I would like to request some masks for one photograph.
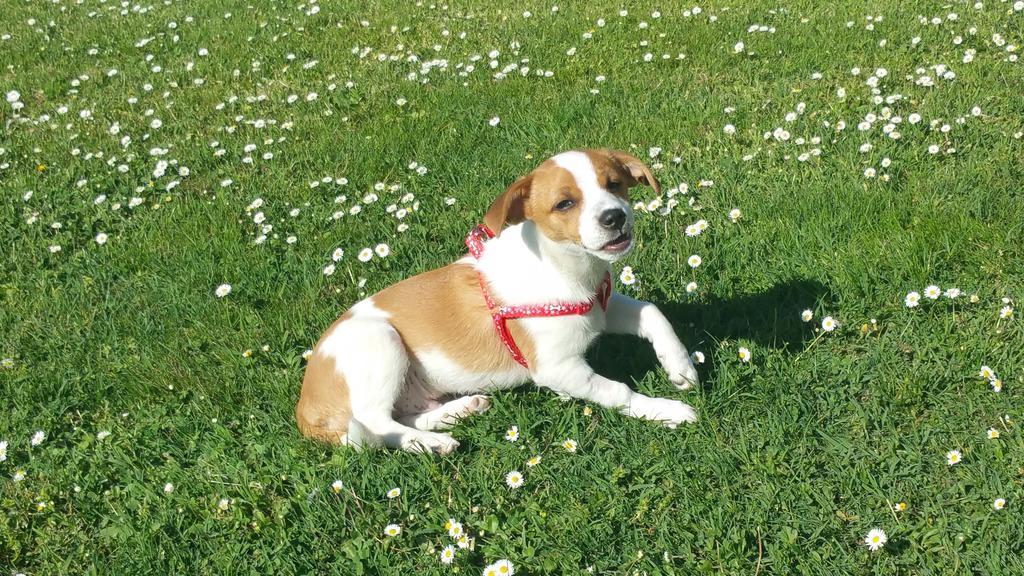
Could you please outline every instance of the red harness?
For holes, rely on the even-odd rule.
[[[508,329],[507,320],[512,319],[538,317],[553,317],[573,315],[584,315],[590,312],[594,301],[598,302],[602,309],[606,311],[612,290],[610,272],[605,274],[594,295],[588,300],[583,302],[505,306],[497,306],[491,298],[484,279],[478,269],[477,276],[483,297],[490,312],[498,337],[508,350],[513,359],[524,367],[529,369],[527,362]],[[485,241],[496,236],[486,225],[478,225],[471,230],[464,241],[472,256],[478,260],[483,252]]]

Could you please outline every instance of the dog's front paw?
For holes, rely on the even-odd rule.
[[[627,411],[627,415],[661,422],[667,427],[674,428],[683,423],[692,423],[697,421],[696,411],[690,406],[679,401],[660,398],[651,398],[644,397],[634,399]]]
[[[668,375],[669,379],[675,386],[681,390],[689,390],[699,384],[699,375],[691,360],[684,355],[682,357],[671,362],[664,362],[664,367]]]

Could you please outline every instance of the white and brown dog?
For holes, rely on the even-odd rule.
[[[637,335],[650,341],[671,382],[683,390],[697,383],[697,371],[669,322],[654,305],[611,292],[610,265],[632,249],[633,218],[627,189],[641,182],[658,190],[658,183],[642,160],[616,150],[579,150],[557,154],[511,185],[490,207],[481,225],[466,238],[470,254],[447,266],[409,278],[355,304],[322,335],[309,360],[295,414],[302,434],[329,442],[361,446],[383,445],[417,451],[450,452],[459,445],[449,434],[438,433],[466,415],[487,410],[490,401],[480,393],[510,388],[531,381],[562,396],[589,400],[631,416],[660,421],[671,427],[696,420],[695,410],[683,402],[638,394],[625,384],[597,375],[585,360],[585,352],[601,332]]]

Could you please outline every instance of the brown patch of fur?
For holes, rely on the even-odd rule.
[[[319,353],[320,344],[339,324],[350,317],[350,312],[346,312],[327,329],[314,349],[306,367],[301,390],[295,413],[300,432],[308,437],[335,444],[340,444],[342,438],[347,432],[351,415],[348,386],[343,376],[337,369],[336,362],[332,357]]]
[[[417,351],[437,350],[464,369],[474,373],[501,372],[511,370],[518,366],[498,337],[489,311],[482,296],[475,268],[471,265],[454,263],[447,266],[420,274],[387,288],[372,297],[374,305],[390,314],[389,322],[400,335],[411,355],[415,358]],[[535,357],[533,341],[516,320],[508,320],[509,330],[528,363],[532,365]]]

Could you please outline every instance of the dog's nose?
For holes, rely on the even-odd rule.
[[[598,221],[601,226],[607,229],[618,230],[622,228],[626,219],[626,215],[625,211],[619,208],[614,208],[603,211],[599,216]]]

